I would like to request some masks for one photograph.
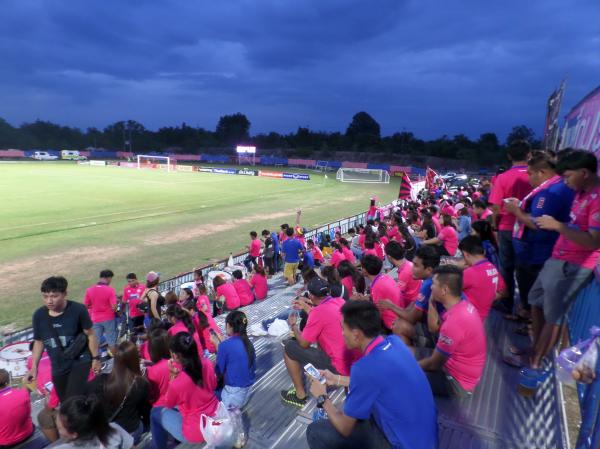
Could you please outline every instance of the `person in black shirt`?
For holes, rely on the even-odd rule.
[[[86,308],[83,304],[71,301],[66,299],[68,282],[64,277],[51,277],[43,281],[41,287],[42,297],[45,305],[36,310],[32,318],[34,343],[32,353],[32,367],[26,377],[28,381],[33,382],[37,376],[38,365],[45,348],[50,358],[52,370],[52,381],[57,394],[62,404],[68,397],[85,393],[86,380],[92,367],[96,373],[100,372],[101,366],[98,354],[98,343],[92,328],[92,322]],[[81,352],[70,357],[65,354],[73,345],[80,334],[87,336],[87,344],[82,348]]]

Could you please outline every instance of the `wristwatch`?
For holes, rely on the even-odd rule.
[[[316,403],[317,408],[322,409],[326,400],[328,399],[327,395],[319,395],[317,399],[317,405]]]
[[[101,359],[102,358],[98,355],[94,356],[92,356],[91,359],[95,361],[100,361]]]

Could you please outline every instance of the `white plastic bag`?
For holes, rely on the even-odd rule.
[[[205,449],[213,449],[219,447],[230,448],[234,446],[237,436],[235,429],[235,423],[230,411],[229,412],[223,403],[219,402],[216,414],[212,417],[202,414],[200,418],[200,430],[207,444]]]
[[[288,324],[285,320],[276,319],[268,326],[268,335],[278,337],[288,334],[290,332],[290,328]]]
[[[598,343],[600,340],[600,327],[593,326],[590,330],[590,338],[586,340],[582,341],[571,347],[567,348],[561,352],[556,361],[556,374],[558,379],[563,383],[572,384],[573,380],[572,374],[574,369],[595,371],[598,354]]]

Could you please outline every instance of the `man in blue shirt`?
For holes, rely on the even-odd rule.
[[[534,155],[529,161],[527,171],[530,182],[534,190],[519,203],[515,198],[507,200],[504,207],[507,212],[515,216],[517,220],[513,234],[513,245],[515,253],[516,277],[520,293],[521,309],[518,315],[527,318],[531,309],[528,302],[528,294],[542,267],[546,260],[550,258],[554,246],[559,236],[558,232],[541,230],[535,222],[536,218],[546,215],[551,216],[561,222],[569,222],[571,205],[575,196],[575,192],[567,186],[557,172],[554,161],[546,154]]]
[[[306,431],[308,445],[312,449],[334,449],[338,448],[357,449],[433,449],[438,447],[436,410],[433,396],[426,377],[408,348],[398,337],[393,335],[386,338],[381,336],[381,319],[377,307],[369,301],[349,301],[341,309],[343,317],[342,326],[346,346],[350,349],[359,349],[364,356],[352,366],[350,377],[335,375],[326,370],[321,372],[328,385],[344,386],[349,387],[343,410],[338,409],[327,396],[326,385],[313,379],[310,392],[317,398],[317,406],[327,411],[328,418],[311,423]]]
[[[287,238],[282,245],[282,250],[284,261],[284,276],[287,280],[290,286],[296,284],[296,272],[300,259],[300,255],[304,248],[300,241],[294,238],[294,228],[286,228],[286,234]]]

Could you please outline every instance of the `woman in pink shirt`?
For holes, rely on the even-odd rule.
[[[312,239],[308,239],[307,242],[307,246],[308,250],[312,253],[315,266],[319,267],[325,263],[325,260],[322,252],[320,248],[316,245]]]
[[[252,276],[250,282],[251,287],[253,288],[254,294],[257,300],[262,300],[267,297],[268,289],[268,285],[267,281],[266,274],[263,268],[256,265],[253,267]]]
[[[330,265],[334,267],[337,267],[338,265],[342,260],[346,260],[341,246],[339,242],[334,242],[333,241],[332,246],[334,249],[329,262],[329,266]]]
[[[28,390],[24,389],[11,387],[9,374],[5,369],[0,369],[0,447],[9,447],[18,444],[30,437],[34,431],[34,428],[31,417],[31,404]]]
[[[351,298],[355,290],[358,293],[364,293],[365,289],[365,281],[364,277],[360,271],[353,265],[347,260],[341,262],[338,266],[338,272],[341,279],[341,282],[345,289],[349,294]]]
[[[342,252],[346,260],[352,264],[356,264],[356,258],[354,254],[350,248],[350,244],[345,238],[341,238],[339,242],[342,250]]]
[[[170,373],[168,363],[170,357],[169,344],[169,333],[164,329],[158,328],[149,333],[148,344],[150,355],[150,364],[146,368],[145,374],[150,384],[150,395],[149,399],[153,407],[163,407],[166,402],[166,396],[170,380]]]
[[[209,298],[207,294],[206,285],[202,284],[197,287],[198,289],[198,296],[196,299],[196,306],[198,310],[203,312],[206,314],[210,314],[211,307]]]
[[[243,274],[241,270],[236,270],[232,272],[233,280],[233,285],[239,297],[240,301],[240,306],[245,306],[249,305],[253,303],[255,298],[250,285],[246,279],[244,279]]]
[[[180,332],[171,339],[170,346],[172,357],[169,361],[170,381],[165,401],[165,406],[153,408],[151,414],[151,429],[153,444],[156,449],[166,449],[169,434],[182,443],[203,443],[204,439],[200,431],[200,415],[214,416],[217,410],[219,402],[215,394],[215,390],[217,383],[213,364],[208,359],[199,357],[196,345],[192,337],[188,333]]]
[[[458,234],[454,226],[451,216],[444,214],[442,217],[442,228],[437,237],[423,241],[423,244],[432,245],[441,256],[449,256],[454,257],[458,247]]]
[[[199,336],[189,314],[179,305],[171,305],[167,307],[166,315],[167,319],[172,325],[168,331],[168,335],[172,337],[173,336],[180,332],[187,332],[192,336],[198,348],[199,356],[202,356],[204,349]]]
[[[182,306],[191,318],[199,338],[201,344],[204,350],[212,353],[216,353],[216,348],[211,340],[211,330],[220,335],[222,335],[221,331],[210,313],[206,313],[197,309],[196,305],[193,300]]]
[[[369,208],[367,212],[367,221],[370,220],[374,220],[376,219],[377,211],[376,201],[375,199],[371,199]]]
[[[233,284],[227,282],[226,280],[219,276],[216,276],[213,281],[213,286],[216,293],[217,299],[220,303],[225,305],[228,310],[234,310],[240,307],[240,299],[238,294]]]

